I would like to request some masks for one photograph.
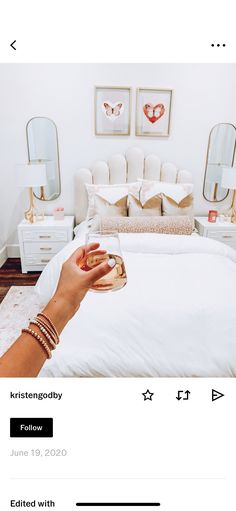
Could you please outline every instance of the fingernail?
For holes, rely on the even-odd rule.
[[[116,261],[113,259],[109,259],[109,260],[107,264],[112,268],[116,265]]]

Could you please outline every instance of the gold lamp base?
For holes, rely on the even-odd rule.
[[[30,204],[29,208],[25,213],[24,215],[27,222],[28,221],[30,223],[34,223],[40,221],[42,221],[44,218],[44,213],[38,211],[34,204],[33,191],[32,187],[30,187],[29,190],[29,194]]]
[[[236,212],[234,206],[235,202],[236,190],[234,190],[233,195],[231,209],[231,223],[236,223]]]
[[[234,190],[231,206],[226,210],[223,211],[223,214],[231,223],[236,224],[236,214],[235,205],[234,207],[235,202],[236,190]]]
[[[232,223],[236,224],[236,211],[233,207],[231,217],[231,223]]]

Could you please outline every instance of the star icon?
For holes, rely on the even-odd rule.
[[[147,400],[153,401],[152,400],[152,396],[155,394],[151,392],[147,389],[148,390],[144,393],[141,394],[144,396],[144,401]]]

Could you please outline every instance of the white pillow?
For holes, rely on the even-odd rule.
[[[187,196],[178,203],[171,198],[164,195],[162,197],[162,212],[163,216],[176,216],[181,215],[179,216],[187,215],[188,217],[192,216],[192,218],[194,213],[193,208],[193,196],[194,195],[190,194]]]
[[[140,179],[141,184],[140,195],[140,201],[143,206],[150,198],[151,198],[157,195],[164,195],[171,198],[178,204],[186,197],[192,193],[193,189],[193,184],[187,183],[169,183],[161,181],[152,181]]]
[[[162,196],[160,195],[156,195],[147,200],[143,205],[141,204],[140,200],[135,197],[131,195],[129,195],[128,204],[128,213],[129,217],[148,216],[161,216],[162,214]]]
[[[97,215],[104,216],[127,216],[127,203],[128,195],[130,194],[138,198],[141,184],[138,182],[133,183],[127,183],[108,185],[98,184],[96,185],[86,184],[86,187],[88,195],[88,207],[87,218],[92,218]]]

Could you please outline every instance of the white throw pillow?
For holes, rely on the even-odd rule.
[[[162,197],[162,210],[163,216],[181,216],[185,215],[189,217],[193,216],[193,198],[192,194],[189,194],[183,199],[178,203],[177,203],[171,198],[164,195]]]
[[[136,197],[139,197],[140,183],[136,182],[134,183],[128,183],[109,185],[105,185],[101,184],[95,185],[86,184],[86,187],[88,195],[88,207],[87,218],[93,218],[97,215],[104,216],[127,216],[127,203],[128,195],[130,194]]]
[[[140,199],[141,204],[143,205],[151,198],[157,195],[164,195],[171,198],[178,204],[186,197],[192,193],[193,189],[193,185],[189,183],[169,183],[161,181],[150,181],[145,179],[141,180]]]
[[[143,205],[141,204],[140,199],[137,198],[131,195],[129,195],[128,204],[128,213],[129,217],[146,216],[161,216],[162,214],[162,199],[161,195],[156,195],[147,200]]]

